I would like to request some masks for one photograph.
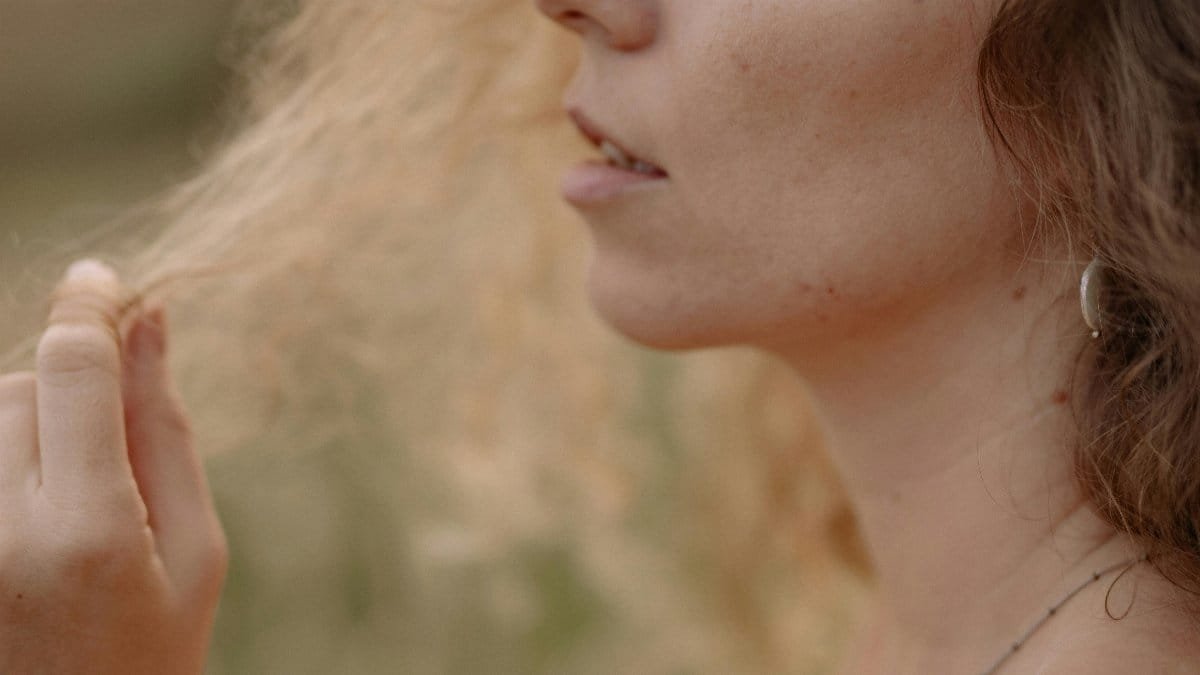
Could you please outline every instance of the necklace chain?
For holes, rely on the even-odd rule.
[[[994,675],[1008,659],[1018,652],[1030,637],[1043,625],[1058,612],[1060,608],[1081,591],[1102,577],[1121,568],[1129,569],[1135,565],[1146,560],[1147,556],[1143,555],[1093,572],[1089,578],[1077,586],[1052,606],[1035,622],[987,669],[983,673],[983,675]]]

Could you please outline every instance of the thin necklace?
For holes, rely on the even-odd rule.
[[[983,675],[994,675],[1008,659],[1012,657],[1038,629],[1054,616],[1063,605],[1088,586],[1106,575],[1123,567],[1127,570],[1137,564],[1146,560],[1147,556],[1143,555],[1094,572],[1088,579],[1077,586],[1051,607],[1033,624],[1025,631],[1023,635],[1008,648],[1004,654],[1000,657],[987,669],[983,671]]]

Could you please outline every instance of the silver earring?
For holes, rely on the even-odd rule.
[[[1094,258],[1082,274],[1080,287],[1081,307],[1084,320],[1092,331],[1091,338],[1099,338],[1101,322],[1100,316],[1099,299],[1101,287],[1101,274],[1104,266],[1098,258]]]

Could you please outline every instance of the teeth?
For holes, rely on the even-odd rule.
[[[621,168],[648,175],[657,175],[659,171],[657,167],[649,163],[632,158],[623,151],[608,140],[603,140],[600,145],[600,150],[612,163]]]
[[[641,160],[634,162],[632,169],[637,172],[649,175],[653,175],[657,173],[658,169],[654,166]]]
[[[607,140],[603,140],[600,145],[601,152],[618,166],[625,169],[634,169],[635,167],[633,160],[619,148]]]

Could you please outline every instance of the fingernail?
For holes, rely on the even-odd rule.
[[[66,272],[66,280],[76,281],[92,279],[98,280],[101,279],[111,279],[115,277],[113,270],[98,260],[89,258],[79,260],[72,263],[68,268]]]

